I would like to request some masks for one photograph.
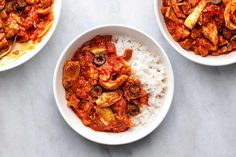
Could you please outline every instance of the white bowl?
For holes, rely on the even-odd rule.
[[[53,24],[49,31],[47,33],[42,39],[40,43],[37,43],[33,49],[28,51],[23,55],[19,57],[19,58],[14,61],[2,66],[0,66],[0,72],[8,70],[16,67],[26,62],[36,55],[47,43],[51,37],[56,28],[57,25],[60,17],[61,10],[62,0],[55,0],[54,3],[54,17]]]
[[[198,55],[196,55],[191,51],[187,51],[180,46],[179,43],[174,40],[169,32],[168,32],[164,18],[161,12],[162,0],[154,0],[154,6],[157,22],[162,33],[165,38],[173,48],[183,56],[192,61],[200,64],[212,66],[220,66],[227,65],[231,64],[236,63],[236,52],[232,52],[228,54],[219,56],[212,56],[202,57]]]
[[[69,44],[61,55],[57,63],[54,74],[53,82],[53,86],[54,96],[59,110],[63,117],[70,127],[74,129],[78,133],[84,137],[92,141],[103,144],[114,145],[118,145],[133,142],[140,139],[144,137],[153,131],[162,121],[166,115],[170,107],[172,101],[174,89],[174,81],[172,68],[169,60],[167,56],[164,51],[158,43],[149,36],[141,31],[130,27],[118,25],[107,25],[94,28],[88,31],[83,33],[78,36]],[[81,121],[74,113],[71,109],[66,106],[67,102],[65,98],[65,92],[62,83],[63,67],[65,62],[70,59],[79,47],[81,47],[84,42],[90,40],[98,34],[102,35],[107,34],[112,35],[121,33],[133,38],[139,41],[144,45],[148,46],[149,50],[154,53],[158,53],[166,69],[167,77],[167,84],[168,88],[166,94],[163,105],[160,108],[160,110],[154,121],[148,123],[142,126],[136,126],[123,133],[110,133],[98,132],[93,130],[88,127],[84,126]]]

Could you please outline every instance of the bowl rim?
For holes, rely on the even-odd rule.
[[[58,60],[54,71],[53,80],[53,88],[54,98],[58,109],[63,118],[70,127],[77,133],[88,140],[89,140],[96,143],[107,145],[121,145],[131,143],[139,140],[145,137],[155,130],[162,122],[165,118],[167,114],[168,113],[172,103],[174,95],[174,74],[172,66],[170,61],[167,55],[164,50],[156,40],[155,40],[150,36],[144,32],[138,29],[131,26],[124,25],[118,24],[104,24],[106,25],[101,25],[94,27],[91,28],[86,31],[83,32],[76,36],[66,47],[61,54]],[[165,105],[167,106],[166,109],[165,113],[163,115],[160,119],[161,119],[159,123],[156,123],[154,127],[140,136],[132,140],[127,139],[126,141],[119,142],[119,143],[112,141],[100,141],[95,138],[88,136],[84,135],[81,131],[77,130],[74,126],[72,126],[64,113],[62,108],[61,107],[61,103],[58,98],[59,97],[57,93],[58,93],[56,89],[57,83],[57,79],[59,75],[59,68],[62,63],[64,56],[67,55],[68,51],[73,44],[80,38],[94,30],[100,29],[103,28],[107,28],[109,27],[117,27],[126,29],[130,29],[134,31],[138,32],[143,35],[150,39],[160,50],[164,60],[165,60],[168,67],[170,86],[169,88],[168,86],[169,93],[168,91],[169,97],[169,99],[166,99]]]
[[[172,47],[180,54],[187,59],[191,61],[202,65],[211,66],[223,66],[230,65],[236,63],[236,58],[235,56],[235,60],[231,60],[223,62],[210,62],[210,63],[201,59],[205,58],[194,54],[193,54],[194,56],[192,57],[185,52],[183,51],[187,51],[182,48],[183,47],[178,47],[177,44],[179,45],[179,43],[170,39],[167,34],[169,34],[171,36],[168,31],[165,31],[164,27],[160,19],[162,15],[160,15],[160,14],[157,7],[158,6],[157,1],[159,0],[154,0],[154,7],[155,17],[158,25],[160,29],[162,34],[167,41],[170,45]],[[191,50],[190,53],[193,53]],[[214,57],[218,57],[216,56],[211,56]],[[229,54],[224,54],[227,55]],[[162,1],[164,0],[160,0]]]
[[[62,2],[62,0],[54,0],[58,2],[57,3],[58,13],[56,17],[55,15],[55,11],[54,14],[53,24],[52,26],[49,31],[50,32],[47,32],[46,36],[44,36],[40,42],[36,44],[37,47],[37,51],[35,47],[33,50],[32,50],[26,53],[29,55],[26,57],[22,56],[15,61],[14,61],[8,65],[1,67],[0,68],[0,72],[2,72],[10,70],[19,66],[25,63],[30,60],[40,52],[47,44],[53,35],[58,25],[61,14]],[[53,3],[54,7],[55,7],[55,2]],[[48,36],[47,38],[45,37]],[[41,43],[42,42],[44,43]]]

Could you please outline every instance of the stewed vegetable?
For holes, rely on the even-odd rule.
[[[112,41],[112,35],[102,36],[99,35],[87,42],[80,48],[76,52],[72,59],[66,62],[64,66],[63,81],[62,81],[66,92],[67,106],[70,107],[81,120],[83,124],[97,131],[110,132],[122,132],[127,130],[134,125],[132,121],[132,116],[138,115],[140,112],[140,108],[148,105],[148,95],[143,88],[141,83],[137,78],[133,78],[130,65],[125,59],[129,60],[132,56],[132,49],[126,49],[125,57],[123,56],[118,56],[115,45]]]
[[[209,55],[216,56],[226,54],[236,51],[236,41],[234,36],[236,31],[236,0],[183,0],[179,1],[173,0],[163,0],[163,5],[161,9],[163,15],[168,29],[174,40],[178,42],[183,48],[187,50],[192,51],[197,55],[201,55],[203,58]]]

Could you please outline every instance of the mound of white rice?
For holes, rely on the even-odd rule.
[[[113,41],[115,42],[118,54],[122,55],[125,50],[125,49],[129,48],[133,49],[133,55],[130,61],[128,62],[131,64],[132,70],[133,75],[137,76],[144,86],[144,88],[149,94],[149,106],[143,109],[142,108],[141,114],[138,115],[133,118],[133,120],[136,125],[140,124],[144,124],[153,118],[154,118],[158,111],[158,110],[162,103],[165,95],[165,91],[167,87],[166,82],[166,77],[165,68],[163,64],[162,64],[159,56],[155,53],[151,53],[146,46],[145,46],[131,38],[124,35],[114,35],[113,37]]]

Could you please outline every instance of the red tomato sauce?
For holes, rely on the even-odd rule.
[[[131,119],[134,116],[140,113],[140,109],[148,104],[148,95],[141,83],[138,79],[131,75],[131,67],[125,59],[130,59],[132,56],[132,50],[128,48],[124,56],[118,56],[115,45],[112,41],[112,36],[108,35],[102,36],[99,35],[91,40],[84,43],[75,53],[71,60],[67,61],[64,67],[63,80],[62,80],[66,93],[67,104],[81,120],[85,126],[87,126],[97,131],[110,132],[122,132],[127,130],[134,125]]]
[[[193,51],[196,55],[200,55],[204,57],[209,55],[216,56],[230,53],[236,50],[236,17],[235,13],[236,9],[236,5],[235,2],[226,0],[220,0],[216,1],[212,0],[184,0],[180,1],[174,0],[163,0],[163,4],[161,10],[165,20],[168,31],[172,35],[173,39],[179,43],[185,50]],[[186,20],[194,11],[197,8],[206,1],[206,4],[201,12],[199,17],[195,16],[197,20],[192,29],[186,26]]]

